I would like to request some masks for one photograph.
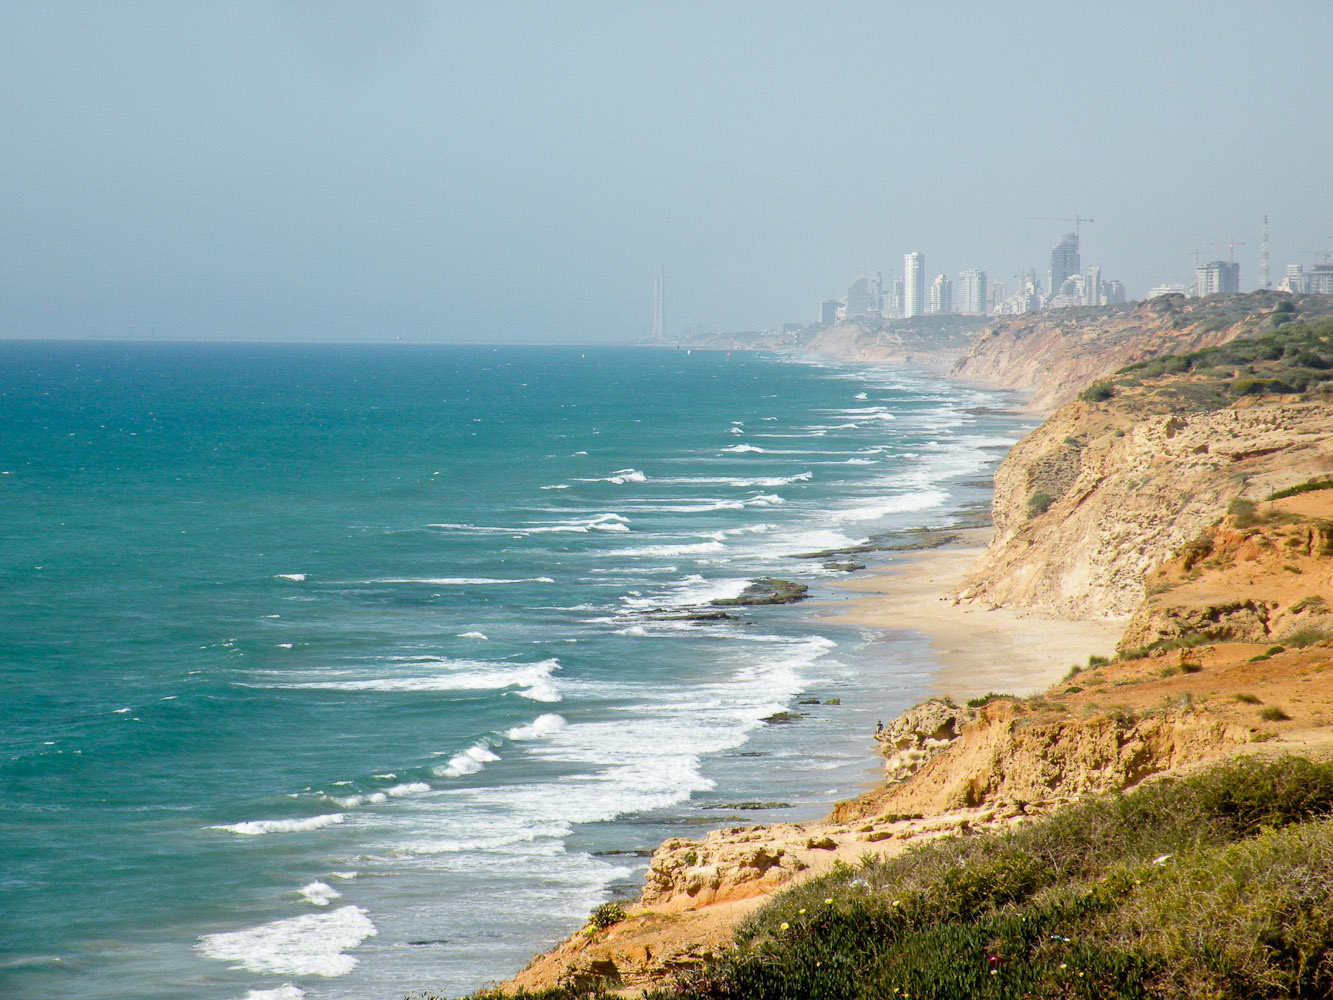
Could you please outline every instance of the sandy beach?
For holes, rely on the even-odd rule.
[[[984,550],[992,532],[989,527],[963,530],[960,541],[937,549],[903,554],[839,585],[854,594],[849,602],[828,606],[829,620],[873,629],[913,630],[929,638],[940,666],[932,685],[936,692],[961,701],[991,692],[1026,695],[1042,691],[1065,676],[1072,665],[1085,666],[1090,655],[1110,656],[1124,627],[1125,619],[1058,620],[1020,611],[954,602],[951,593]]]

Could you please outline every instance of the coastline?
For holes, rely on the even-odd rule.
[[[1007,828],[1048,805],[1031,802],[1027,808],[959,807],[914,814],[869,816],[861,804],[874,801],[883,788],[882,779],[860,797],[830,803],[826,817],[806,822],[720,827],[692,839],[673,837],[657,847],[639,899],[623,907],[624,919],[598,932],[578,931],[497,987],[506,994],[570,984],[585,987],[600,983],[622,995],[633,996],[661,984],[670,974],[701,966],[728,948],[736,926],[777,892],[843,865],[856,865],[868,857],[892,857],[914,845],[962,831]],[[864,576],[834,584],[849,593],[849,603],[812,605],[819,621],[872,630],[917,632],[930,640],[936,667],[930,684],[938,695],[961,701],[993,690],[1020,696],[1043,691],[1090,655],[1112,650],[1123,621],[1069,622],[954,604],[950,593],[984,547],[990,528],[960,530],[961,539],[939,548],[898,554],[868,568]]]
[[[950,595],[984,550],[993,530],[989,528],[972,528],[959,531],[960,540],[936,549],[903,554],[883,564],[869,567],[865,575],[836,584],[854,595],[848,604],[828,605],[829,621],[872,629],[914,631],[929,638],[938,666],[931,685],[937,694],[961,701],[994,692],[1022,696],[1043,691],[1066,675],[1071,666],[1083,666],[1091,655],[1105,655],[1113,651],[1127,618],[1064,620],[1003,608],[990,608],[957,603]]]
[[[525,968],[497,986],[503,992],[600,983],[624,995],[634,996],[675,972],[700,966],[730,946],[733,929],[777,891],[869,856],[889,857],[918,843],[970,829],[1001,828],[1022,820],[1021,811],[986,808],[947,809],[923,815],[870,819],[858,815],[857,803],[883,789],[881,776],[861,797],[828,802],[829,814],[818,820],[716,828],[694,838],[670,838],[657,848],[638,900],[624,906],[624,920],[593,934],[588,927],[534,958]],[[914,633],[929,640],[932,662],[927,684],[934,694],[962,701],[993,691],[1022,696],[1044,691],[1094,654],[1113,652],[1124,620],[1072,621],[956,603],[951,594],[987,546],[993,530],[988,526],[950,530],[958,539],[933,549],[872,554],[869,567],[854,576],[830,584],[848,600],[811,602],[814,620],[871,632]],[[941,362],[932,374],[946,380],[948,368]],[[872,766],[883,759],[872,753],[866,763]],[[891,367],[892,359],[875,359]]]
[[[1215,407],[1238,443],[1209,460],[1210,448],[1179,441],[1175,452],[1155,446],[1205,417],[1119,402],[1117,425],[1095,407],[1106,395],[1050,412],[1030,403],[1025,412],[1046,418],[1038,433],[1008,453],[992,506],[1006,530],[988,553],[992,529],[964,529],[954,543],[922,551],[875,551],[866,573],[830,584],[841,595],[810,606],[827,623],[861,629],[869,648],[907,632],[928,639],[934,697],[916,704],[876,732],[886,774],[869,792],[837,804],[822,822],[717,829],[695,840],[673,838],[655,851],[642,897],[610,926],[585,929],[506,984],[506,988],[597,987],[632,996],[739,948],[728,932],[762,902],[834,867],[886,857],[934,837],[1002,831],[1089,797],[1200,773],[1235,758],[1328,760],[1331,749],[1333,630],[1324,616],[1333,614],[1333,483],[1328,477],[1327,423],[1313,403],[1226,401]],[[1106,541],[1051,505],[1070,494],[1077,505],[1105,482],[1111,483],[1090,516],[1099,528],[1108,520],[1106,495],[1120,505],[1120,527],[1111,568],[1091,559],[1105,593],[1086,594],[1087,572],[1066,575],[1063,601],[1041,592],[990,592],[1018,567],[1066,567]],[[1217,518],[1182,547],[1163,543],[1162,524],[1136,516],[1164,491],[1190,496],[1191,473],[1236,461],[1257,481],[1247,490],[1205,496],[1206,514]],[[787,896],[756,919],[775,936],[808,912]],[[1096,462],[1119,438],[1147,453],[1146,466]],[[799,889],[794,898],[810,906],[829,889]],[[1079,369],[1063,381],[1078,387],[1100,374]],[[1163,380],[1185,393],[1187,378]],[[1148,482],[1159,492],[1136,496]],[[996,550],[1010,559],[996,568]]]

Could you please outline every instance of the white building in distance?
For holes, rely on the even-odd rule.
[[[969,269],[959,273],[957,287],[957,299],[958,311],[965,314],[982,315],[988,313],[987,280],[985,271],[978,269]]]
[[[925,312],[926,301],[924,275],[924,254],[920,252],[911,252],[904,255],[904,292],[903,315],[908,318],[919,316]]]
[[[951,313],[953,309],[952,281],[943,274],[938,274],[932,282],[930,293],[930,313],[935,314],[942,314]]]

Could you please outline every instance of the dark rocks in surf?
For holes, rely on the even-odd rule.
[[[842,562],[838,561],[829,561],[822,564],[824,569],[836,570],[846,572],[853,572],[865,568],[865,564],[851,561]]]
[[[746,606],[792,604],[808,598],[808,586],[776,578],[761,578],[751,583],[738,597],[712,600],[711,604],[718,606]]]

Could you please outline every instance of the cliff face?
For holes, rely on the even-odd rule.
[[[1263,327],[1263,335],[1229,340],[1224,345],[1137,363],[1100,380],[1012,449],[995,475],[993,543],[956,592],[959,599],[1042,611],[1065,618],[1126,616],[1145,598],[1144,577],[1223,516],[1237,498],[1254,500],[1333,470],[1333,321],[1327,317],[1333,296],[1309,296],[1297,303],[1284,299],[1267,312],[1248,315],[1220,333]],[[1058,358],[1067,372],[1087,359],[1081,347]],[[1218,303],[1265,300],[1267,292],[1248,296],[1221,296]],[[1172,304],[1168,297],[1131,311],[1130,317]],[[1118,344],[1142,343],[1143,331]]]
[[[1212,757],[1249,740],[1250,730],[1207,715],[1185,710],[1150,716],[1096,711],[1091,705],[1088,717],[1075,718],[1066,709],[1005,699],[981,708],[945,749],[908,780],[838,806],[831,818],[845,823],[876,816],[911,814],[937,815],[957,810],[982,809],[972,822],[986,822],[995,810],[1023,813],[1030,808],[1049,808],[1089,794],[1132,787],[1150,776]],[[887,778],[892,783],[892,757]]]
[[[1243,295],[1217,295],[1197,300],[1172,295],[1133,305],[1098,308],[1073,308],[998,318],[976,338],[968,354],[955,364],[952,375],[1032,393],[1031,408],[1043,412],[1067,403],[1092,382],[1127,365],[1147,359],[1219,345],[1264,330],[1272,312],[1286,297],[1273,292],[1259,292]]]
[[[1259,496],[1333,469],[1333,406],[1323,401],[1294,401],[1264,396],[1246,405],[1196,413],[1164,413],[1133,394],[1100,405],[1077,401],[1060,409],[1010,452],[995,475],[994,540],[956,595],[962,600],[1038,609],[1063,617],[1111,617],[1131,614],[1145,597],[1144,577],[1215,521],[1244,492]]]

